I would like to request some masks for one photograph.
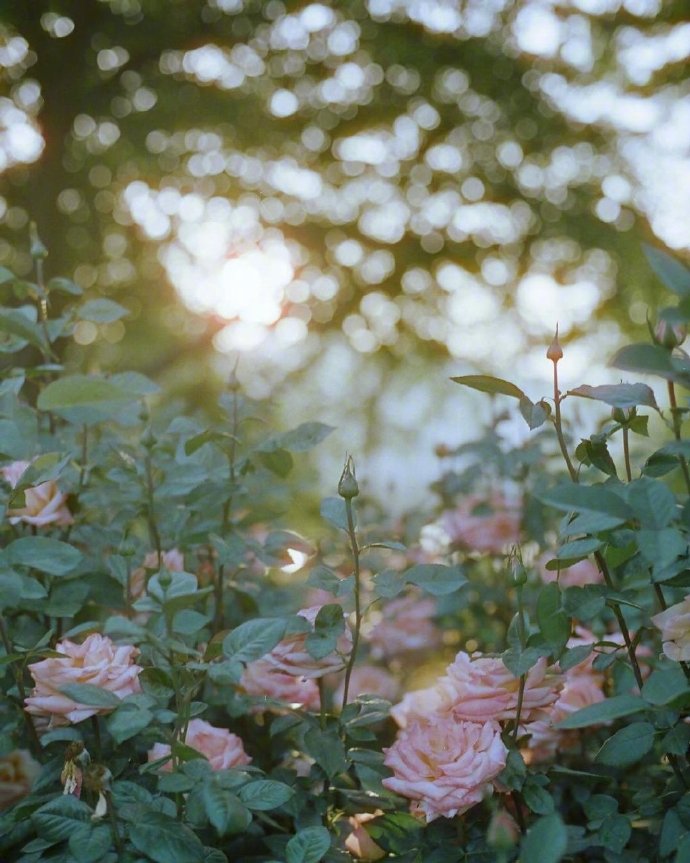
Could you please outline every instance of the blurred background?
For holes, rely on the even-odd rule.
[[[643,336],[648,306],[654,311],[665,298],[640,249],[644,240],[687,260],[690,252],[690,86],[687,75],[690,40],[687,0],[340,0],[329,4],[246,0],[34,0],[2,4],[0,15],[0,265],[31,278],[29,223],[34,220],[48,250],[47,276],[71,276],[91,298],[110,297],[130,310],[126,319],[80,322],[61,348],[68,367],[94,371],[141,370],[193,407],[211,405],[234,367],[247,394],[270,399],[281,428],[317,419],[338,427],[316,456],[325,493],[333,493],[346,449],[357,458],[359,477],[395,511],[417,503],[440,469],[433,445],[455,445],[477,434],[493,408],[487,398],[459,389],[448,377],[482,371],[516,381],[535,400],[548,393],[551,368],[543,356],[558,321],[565,353],[560,369],[563,388],[618,381],[605,361],[625,338]],[[521,418],[506,434],[523,434]]]

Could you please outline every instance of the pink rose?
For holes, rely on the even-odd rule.
[[[283,702],[293,708],[302,708],[315,711],[319,710],[320,704],[320,699],[318,686],[314,680],[304,677],[299,677],[276,669],[274,665],[264,659],[259,659],[247,665],[242,675],[240,685],[248,695]],[[253,709],[258,712],[264,710],[275,712],[280,711],[277,706],[270,704],[258,704]]]
[[[402,597],[398,597],[385,604],[381,611],[381,620],[369,631],[368,638],[372,648],[372,655],[376,658],[392,657],[402,653],[436,648],[441,642],[441,635],[433,621],[437,609],[435,600],[429,597],[422,597],[415,592]]]
[[[679,662],[690,662],[690,594],[680,602],[655,615],[651,619],[653,624],[660,630],[663,643],[663,653],[672,660]]]
[[[392,702],[398,697],[400,686],[396,678],[383,668],[369,665],[354,665],[350,679],[348,696],[350,701],[361,695],[375,695]],[[335,708],[339,709],[343,699],[344,689],[344,679],[340,683],[333,696]]]
[[[458,719],[484,721],[488,719],[505,720],[514,719],[516,715],[520,680],[508,670],[500,659],[487,657],[471,658],[465,652],[458,652],[454,662],[447,668],[447,679],[455,689],[456,699],[452,711]],[[559,673],[547,669],[546,660],[543,656],[528,672],[524,688],[520,719],[525,722],[539,718],[556,700],[563,681]]]
[[[519,542],[522,513],[522,507],[519,501],[511,502],[503,494],[497,493],[487,499],[477,496],[463,498],[455,509],[444,512],[438,522],[454,544],[465,547],[471,551],[499,554]]]
[[[117,695],[121,699],[140,690],[138,676],[142,669],[133,662],[139,651],[135,646],[116,646],[110,639],[99,634],[92,634],[80,645],[65,639],[56,645],[56,651],[64,656],[48,658],[28,666],[36,685],[31,694],[25,701],[25,708],[28,713],[40,716],[50,715],[50,727],[79,722],[93,715],[108,713],[114,708],[89,706],[77,702],[60,692],[61,688],[71,684],[89,684]]]
[[[201,719],[197,718],[190,720],[184,742],[207,758],[213,771],[218,771],[249,764],[252,760],[245,752],[242,740],[227,729],[216,727]],[[170,755],[171,748],[168,744],[156,743],[148,753],[148,762],[154,761]],[[165,771],[173,770],[169,760],[161,769]]]
[[[60,491],[55,481],[52,480],[24,490],[25,507],[7,510],[10,524],[21,522],[40,527],[52,524],[60,526],[65,526],[73,523],[73,518],[66,504],[67,495]],[[27,461],[18,461],[0,468],[0,475],[12,488],[16,487],[20,479],[31,463]]]
[[[263,659],[279,671],[298,677],[317,678],[342,670],[346,665],[348,656],[352,648],[352,635],[347,627],[338,640],[335,651],[320,659],[314,659],[308,652],[306,648],[306,639],[309,633],[296,633],[285,638],[268,654]],[[297,615],[306,619],[313,626],[321,606],[313,606],[299,611]]]
[[[391,708],[391,716],[400,728],[404,728],[414,720],[428,718],[435,714],[448,714],[454,707],[457,697],[457,692],[455,688],[447,677],[441,677],[433,686],[419,690],[415,690],[405,694],[400,702]]]
[[[440,816],[451,817],[463,813],[479,802],[492,791],[491,783],[506,765],[507,750],[501,739],[501,729],[497,722],[491,721],[483,723],[459,721],[447,714],[428,720],[416,720],[400,732],[394,744],[385,751],[384,763],[393,771],[394,776],[383,780],[383,786],[416,802],[428,822]]]
[[[26,750],[16,750],[0,757],[0,811],[8,808],[28,794],[35,779],[40,771],[40,766]]]
[[[358,859],[369,861],[376,861],[385,857],[386,853],[371,837],[363,825],[377,817],[383,814],[382,810],[377,810],[373,813],[362,813],[350,816],[348,820],[351,830],[344,842],[345,847],[350,854]]]
[[[582,587],[589,584],[599,584],[603,582],[603,576],[593,561],[589,559],[582,560],[568,567],[557,570],[546,570],[546,563],[552,559],[552,555],[544,555],[538,560],[536,565],[542,580],[546,583],[557,581],[562,588],[575,587]]]

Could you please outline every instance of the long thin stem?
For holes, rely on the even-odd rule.
[[[353,560],[355,581],[354,582],[355,622],[352,643],[352,648],[347,666],[345,675],[342,708],[348,704],[349,687],[352,670],[355,664],[359,641],[362,617],[361,604],[361,583],[360,560],[360,551],[356,534],[352,504],[352,500],[346,497],[345,502],[348,528],[348,532]]]
[[[102,750],[100,729],[98,715],[91,715],[91,724],[94,735],[95,747],[95,760],[100,763],[102,759]]]
[[[27,729],[30,745],[36,755],[40,753],[42,748],[34,725],[31,717],[24,708],[26,693],[22,676],[22,670],[18,667],[16,663],[12,663],[13,668],[18,691],[21,699],[22,714]],[[10,656],[13,652],[12,645],[5,624],[4,618],[0,614],[0,638],[7,655]]]
[[[627,481],[632,482],[632,475],[629,445],[629,429],[624,426],[623,429],[623,445],[625,466]]]
[[[674,382],[670,380],[667,383],[672,420],[672,424],[674,436],[677,442],[681,440],[681,413],[677,405]],[[681,454],[679,460],[687,491],[690,495],[690,472],[685,456]]]
[[[562,429],[561,410],[561,402],[562,398],[559,390],[558,379],[557,362],[553,362],[553,382],[555,413],[555,419],[554,424],[560,449],[570,476],[573,482],[578,482],[578,475],[569,455]]]
[[[162,549],[160,537],[156,521],[155,511],[154,488],[153,472],[151,452],[148,446],[145,451],[145,455],[144,459],[145,463],[146,488],[147,502],[147,516],[150,538],[151,541],[154,546],[158,556],[159,565],[162,564]]]

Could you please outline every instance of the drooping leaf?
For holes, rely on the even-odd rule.
[[[345,500],[339,497],[327,497],[322,500],[320,506],[320,513],[323,518],[337,528],[345,530],[348,530],[348,525],[346,505]]]
[[[633,510],[617,495],[604,486],[600,485],[585,486],[572,483],[563,483],[552,488],[534,493],[539,500],[563,511],[590,514],[595,516],[601,530],[605,530],[623,523],[634,516]]]
[[[582,385],[571,390],[566,394],[597,400],[614,407],[624,409],[639,406],[647,406],[658,409],[653,390],[648,385],[641,383],[629,384],[625,383],[614,385],[604,385],[598,386]]]
[[[640,343],[622,347],[614,356],[610,363],[614,368],[659,376],[665,379],[683,381],[688,372],[686,365],[672,357],[670,352],[661,346],[645,343]]]
[[[451,377],[451,380],[459,384],[485,393],[506,395],[520,400],[528,398],[524,392],[514,384],[508,381],[495,377],[484,375],[466,375],[462,376]]]
[[[643,247],[644,254],[652,269],[666,287],[674,293],[682,297],[690,296],[690,270],[675,258],[666,252],[645,243]]]

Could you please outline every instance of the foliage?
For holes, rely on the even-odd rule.
[[[440,508],[433,519],[410,517],[402,539],[389,540],[360,492],[352,458],[348,458],[335,497],[325,500],[318,544],[293,533],[289,475],[331,429],[314,421],[270,435],[233,378],[220,399],[214,424],[174,412],[143,374],[71,375],[52,360],[53,344],[78,321],[81,299],[76,289],[58,318],[50,317],[52,289],[7,277],[3,348],[12,362],[0,385],[3,474],[0,580],[3,692],[0,737],[10,782],[0,781],[0,849],[7,863],[221,863],[225,860],[306,863],[364,858],[421,861],[681,861],[687,858],[690,688],[688,620],[690,475],[676,384],[685,385],[687,357],[679,347],[653,345],[667,359],[651,368],[642,350],[625,353],[625,364],[660,376],[668,390],[670,410],[640,382],[560,391],[555,358],[553,396],[541,400],[543,415],[527,445],[506,449],[497,425],[478,441],[442,454],[450,466],[436,486]],[[596,433],[573,449],[563,424],[562,403],[580,397],[598,400],[613,412]],[[646,441],[642,409],[659,417],[672,438],[634,468],[630,435]],[[503,380],[462,376],[457,383],[523,401],[524,393]],[[457,759],[436,745],[445,733],[449,748],[464,740]],[[677,322],[685,324],[684,290],[678,290]],[[431,793],[440,771],[447,783],[440,798]],[[661,268],[672,279],[687,277],[676,265]],[[562,456],[568,473],[559,476],[556,457]]]

